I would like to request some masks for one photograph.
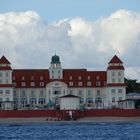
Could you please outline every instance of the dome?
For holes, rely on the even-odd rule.
[[[52,56],[51,60],[51,64],[60,64],[60,61],[59,56],[55,55],[53,56]]]

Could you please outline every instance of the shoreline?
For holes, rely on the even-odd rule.
[[[3,124],[18,124],[16,125],[21,124],[37,124],[41,123],[39,124],[55,123],[70,123],[68,122],[75,123],[91,123],[89,122],[94,123],[114,123],[119,122],[117,123],[121,122],[119,123],[134,122],[140,122],[140,117],[87,117],[79,119],[75,121],[69,121],[59,120],[59,121],[54,118],[53,118],[54,120],[47,120],[46,121],[47,117],[35,117],[33,118],[0,118],[0,125]],[[52,119],[51,117],[50,119]]]

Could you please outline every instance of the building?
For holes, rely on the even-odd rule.
[[[51,61],[49,69],[12,69],[11,65],[5,56],[2,56],[0,60],[0,109],[6,110],[9,109],[33,109],[37,108],[44,109],[52,109],[59,108],[59,98],[66,95],[71,94],[80,97],[80,108],[91,108],[95,109],[106,108],[118,108],[118,100],[126,100],[126,86],[124,82],[124,69],[123,62],[115,55],[109,62],[106,71],[89,71],[86,69],[64,69],[62,68],[59,56],[55,55],[51,59]]]
[[[63,96],[59,98],[60,100],[60,110],[66,110],[64,109],[69,110],[79,110],[80,108],[80,98],[81,97],[77,96],[71,94],[70,94]]]
[[[140,93],[129,93],[126,95],[126,99],[124,100],[118,101],[118,107],[122,109],[131,109],[140,108]]]

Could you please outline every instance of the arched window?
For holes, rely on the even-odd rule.
[[[44,103],[45,105],[45,98],[40,98],[39,100],[39,104],[43,105]]]
[[[88,103],[93,103],[93,99],[91,98],[87,98],[86,101]]]

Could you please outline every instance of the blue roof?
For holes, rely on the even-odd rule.
[[[133,92],[135,93],[128,93],[127,96],[140,96],[140,93],[139,93]]]

